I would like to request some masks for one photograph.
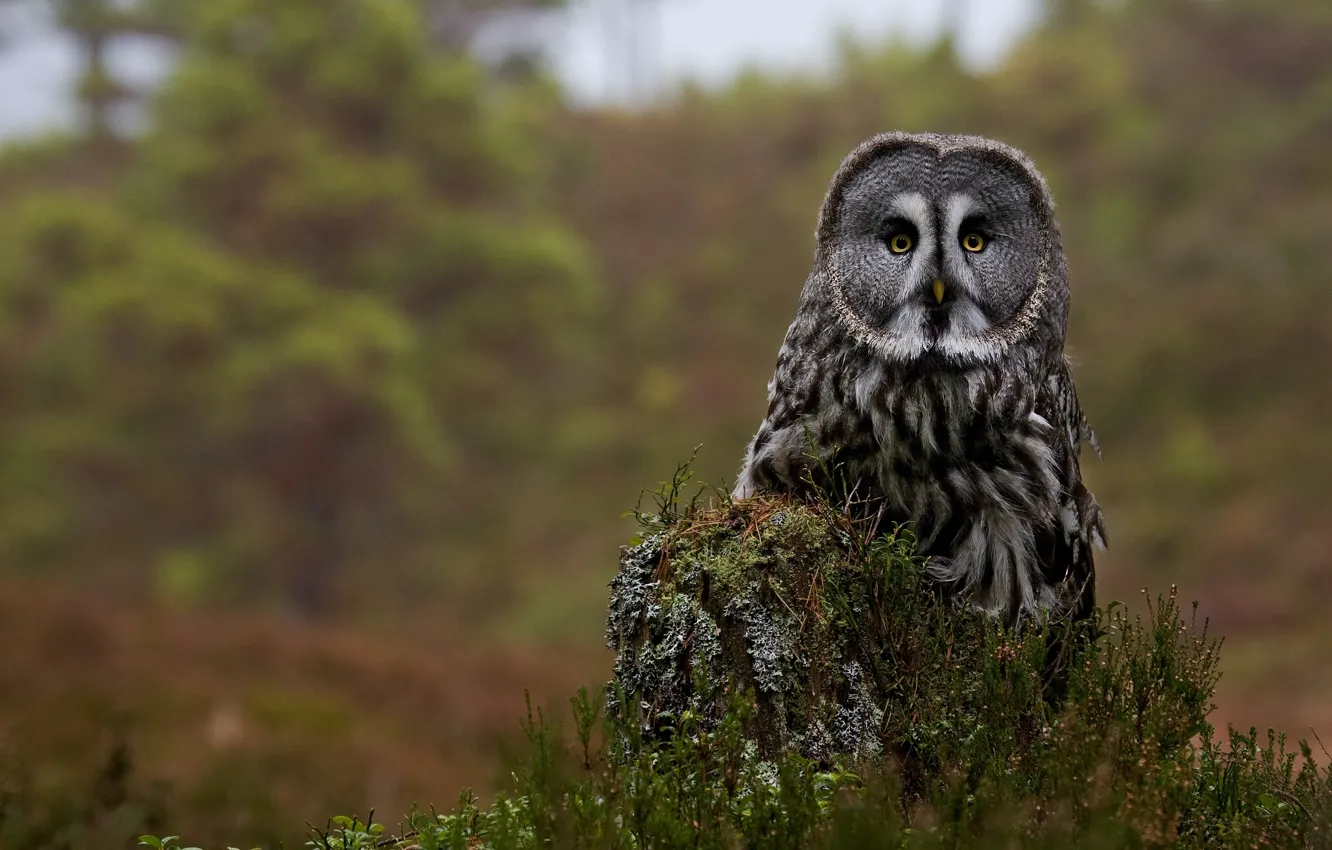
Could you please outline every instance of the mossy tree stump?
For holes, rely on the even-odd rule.
[[[889,754],[939,764],[960,734],[991,755],[1015,752],[1047,725],[1049,709],[1042,697],[1050,628],[1032,628],[1019,636],[1005,630],[996,620],[946,600],[931,587],[907,529],[880,530],[828,504],[769,498],[734,501],[722,497],[719,506],[678,511],[668,499],[661,514],[643,516],[642,540],[622,551],[620,573],[613,582],[606,640],[616,655],[611,709],[632,714],[646,733],[661,732],[687,714],[714,723],[737,692],[753,703],[749,732],[762,758],[795,752],[823,763]]]

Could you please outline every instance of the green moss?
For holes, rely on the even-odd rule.
[[[733,502],[724,499],[718,507],[647,518],[643,541],[623,552],[621,572],[614,582],[606,639],[616,653],[615,686],[636,697],[633,719],[648,733],[689,712],[715,721],[733,690],[751,694],[757,708],[749,731],[765,759],[793,750],[826,765],[842,756],[865,757],[888,751],[902,758],[938,762],[942,740],[961,727],[987,727],[1000,719],[1006,731],[973,735],[977,745],[998,752],[1014,748],[1049,720],[1043,694],[1053,669],[1045,656],[1057,627],[1033,628],[1018,641],[980,613],[954,609],[931,590],[908,531],[898,529],[882,534],[868,522],[854,520],[829,505],[768,499]],[[1005,705],[1010,716],[993,717]]]

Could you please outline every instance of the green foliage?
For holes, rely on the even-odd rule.
[[[153,850],[201,850],[201,848],[195,847],[179,847],[177,843],[179,836],[172,836],[158,837],[150,835],[140,836],[139,847],[147,847]],[[228,846],[225,850],[239,850],[239,848]]]
[[[140,557],[165,543],[164,558],[192,550],[222,569],[218,582],[267,553],[280,553],[294,531],[273,503],[298,506],[313,496],[295,487],[337,487],[338,470],[356,464],[384,472],[398,462],[426,472],[448,457],[429,415],[429,399],[414,371],[416,332],[400,314],[361,295],[322,289],[280,270],[250,268],[180,232],[135,223],[109,207],[49,195],[15,209],[6,228],[19,237],[5,259],[0,291],[13,316],[27,316],[23,356],[27,363],[14,389],[33,405],[8,425],[7,453],[35,486],[3,521],[5,543],[35,566],[48,559]],[[248,530],[231,551],[214,546],[204,536],[217,527]],[[296,446],[319,453],[310,431],[310,416],[320,416],[324,454],[302,457]],[[384,500],[396,494],[373,475],[361,475],[360,485]],[[138,446],[153,444],[157,460],[145,469]]]
[[[466,791],[449,813],[413,811],[394,837],[372,819],[336,818],[310,837],[311,850],[578,847],[584,848],[1117,847],[1323,847],[1332,826],[1332,775],[1304,742],[1295,753],[1273,732],[1261,747],[1254,731],[1218,738],[1207,719],[1217,678],[1219,642],[1182,614],[1173,591],[1133,616],[1117,605],[1097,613],[1097,639],[1068,646],[1066,690],[1052,702],[1040,685],[1050,673],[1047,626],[1012,629],[933,592],[909,541],[897,532],[879,536],[828,503],[755,499],[712,506],[679,500],[683,470],[658,493],[658,512],[642,514],[643,541],[626,550],[624,573],[613,590],[610,633],[622,650],[606,703],[584,689],[571,699],[572,735],[530,704],[522,726],[527,745],[506,789],[486,806]],[[707,596],[719,599],[716,622],[694,618],[680,633],[656,634],[649,611],[678,609],[672,599],[688,592],[691,564],[714,575]],[[857,704],[856,683],[837,679],[834,666],[864,663],[881,682],[872,724],[848,737],[834,729]],[[812,753],[812,721],[773,697],[841,700],[828,737],[836,746]],[[754,609],[785,609],[798,624],[779,654],[766,645],[774,630],[753,627]],[[652,548],[654,582],[633,586],[644,547]],[[689,646],[725,644],[734,626],[742,637],[737,651],[691,652]],[[854,643],[829,639],[838,622],[854,634]],[[683,691],[672,670],[692,674],[693,691]],[[753,599],[753,583],[765,581],[774,595]],[[674,646],[689,663],[673,667],[665,646]],[[830,644],[839,647],[833,666],[822,655]],[[780,581],[791,598],[776,597]],[[643,666],[667,676],[643,676]]]
[[[540,717],[527,727],[530,751],[510,790],[484,808],[467,793],[449,814],[413,813],[402,827],[401,839],[377,846],[434,848],[625,847],[831,847],[1178,847],[1322,847],[1332,823],[1332,785],[1325,770],[1307,756],[1299,768],[1281,738],[1270,737],[1267,751],[1256,747],[1252,735],[1232,733],[1227,746],[1213,739],[1210,726],[1199,732],[1200,743],[1136,734],[1132,712],[1110,716],[1103,722],[1085,721],[1071,708],[1037,739],[1011,751],[1009,759],[980,764],[960,758],[976,728],[954,729],[945,737],[954,755],[917,776],[927,781],[913,791],[901,762],[877,759],[826,766],[792,753],[761,761],[746,733],[751,706],[738,696],[716,724],[704,725],[691,713],[679,718],[675,735],[665,742],[643,743],[636,725],[605,717],[600,739],[617,743],[597,747],[584,732],[566,749]],[[1198,659],[1168,658],[1183,626],[1177,611],[1165,608],[1148,622],[1131,624],[1115,645],[1136,647],[1117,663],[1097,652],[1090,658],[1120,690],[1147,685],[1131,667],[1198,663]],[[575,701],[574,718],[581,731],[596,717],[595,711]],[[315,842],[311,847],[370,847],[372,843]],[[1157,697],[1149,697],[1145,709],[1157,710]],[[1186,656],[1197,651],[1185,644],[1177,650]]]
[[[1145,617],[1132,617],[1117,608],[1100,616],[1104,636],[1075,658],[1063,707],[1053,711],[1037,689],[1020,685],[1043,676],[1042,634],[977,626],[977,617],[923,592],[910,553],[889,542],[898,554],[878,590],[924,621],[881,644],[885,659],[929,655],[936,663],[900,672],[907,685],[894,693],[882,737],[895,745],[883,754],[848,753],[820,760],[792,751],[765,753],[756,735],[763,713],[757,689],[731,688],[720,712],[684,710],[663,724],[644,725],[638,711],[607,710],[584,688],[571,701],[573,734],[530,707],[523,728],[528,745],[507,789],[485,806],[467,791],[449,813],[413,811],[393,837],[372,819],[337,818],[311,836],[312,850],[565,847],[597,848],[1106,847],[1323,847],[1332,824],[1332,777],[1304,743],[1296,754],[1274,733],[1261,748],[1253,732],[1218,739],[1207,721],[1219,646],[1182,617],[1173,595],[1157,600]],[[703,509],[673,524],[672,534],[685,535],[716,527],[718,512]],[[865,582],[875,582],[881,555],[869,552],[847,566]],[[612,705],[637,705],[645,696],[612,688]],[[842,528],[826,523],[824,531],[835,536]]]
[[[108,199],[52,191],[18,199],[0,212],[8,237],[0,254],[0,317],[11,338],[0,361],[13,386],[0,474],[13,498],[0,519],[0,555],[9,563],[131,577],[137,593],[157,592],[177,601],[267,599],[314,618],[341,607],[347,573],[389,561],[416,565],[440,557],[435,492],[459,487],[496,455],[520,453],[536,438],[557,387],[548,379],[585,357],[581,328],[598,307],[587,249],[535,204],[542,166],[514,94],[496,94],[470,60],[436,50],[427,39],[423,8],[414,2],[271,3],[234,1],[178,9],[183,45],[179,68],[155,102],[135,159]],[[466,516],[470,502],[448,508]]]

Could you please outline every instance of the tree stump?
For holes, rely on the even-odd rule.
[[[993,717],[997,708],[1013,722],[1004,738],[1040,723],[1045,634],[1037,630],[1019,640],[991,618],[944,600],[931,586],[908,530],[873,528],[826,505],[764,497],[645,518],[641,541],[622,550],[619,573],[612,583],[607,629],[607,644],[617,653],[609,708],[633,719],[648,736],[669,728],[688,712],[706,724],[717,722],[737,693],[752,703],[748,731],[763,759],[794,751],[823,763],[895,753],[927,754],[943,746],[967,723]]]

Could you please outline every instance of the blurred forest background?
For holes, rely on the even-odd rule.
[[[450,806],[462,784],[489,787],[529,689],[538,702],[605,679],[610,658],[601,646],[606,592],[636,499],[700,445],[699,478],[728,481],[764,408],[765,385],[811,258],[814,215],[836,163],[859,139],[888,128],[983,132],[1025,148],[1049,177],[1060,208],[1075,290],[1068,346],[1106,461],[1083,460],[1107,515],[1112,548],[1099,561],[1103,602],[1177,584],[1226,639],[1219,720],[1332,735],[1332,514],[1332,5],[1323,0],[1047,0],[1042,21],[996,70],[967,71],[948,35],[935,44],[846,45],[832,75],[746,75],[720,91],[683,87],[639,109],[574,106],[533,55],[480,64],[466,48],[490,15],[539,14],[538,0],[48,0],[84,58],[78,131],[7,143],[0,153],[0,846],[114,846],[131,833],[158,827],[215,843],[300,839],[304,821],[372,807],[391,819],[414,801]],[[108,45],[130,34],[164,39],[177,52],[167,80],[149,96],[127,87],[104,62]]]

